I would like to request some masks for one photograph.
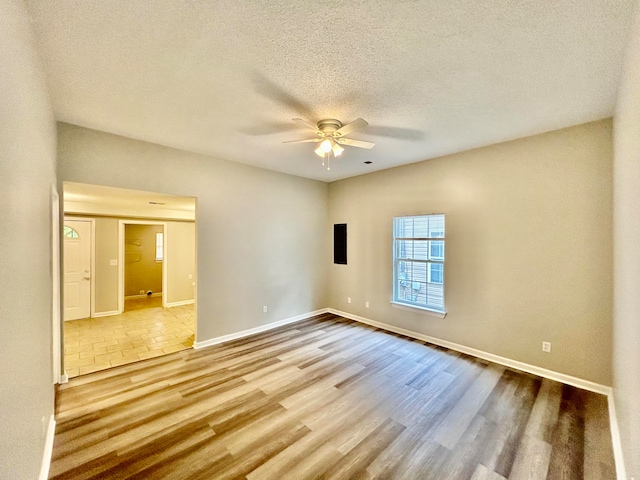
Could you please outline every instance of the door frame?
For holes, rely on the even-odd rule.
[[[78,221],[89,222],[91,230],[90,249],[90,293],[90,318],[95,318],[95,284],[94,279],[96,267],[95,262],[95,243],[96,225],[95,218],[76,216],[67,216],[65,213],[63,220],[63,227],[65,222],[70,221]],[[62,241],[61,248],[64,252],[64,235],[61,228],[60,235]],[[64,311],[64,305],[62,305],[62,311]],[[62,287],[64,289],[64,281]],[[64,293],[62,290],[61,295]],[[64,297],[62,296],[62,302]]]
[[[118,235],[119,239],[118,244],[118,313],[121,314],[124,312],[124,291],[125,287],[124,282],[124,269],[125,265],[124,261],[125,247],[125,225],[131,224],[140,225],[159,225],[163,226],[163,249],[162,272],[162,307],[166,308],[168,295],[167,288],[168,288],[167,275],[167,222],[148,220],[142,220],[120,219],[118,222]]]
[[[63,371],[62,358],[62,351],[61,298],[61,248],[60,209],[60,199],[56,187],[52,183],[51,188],[51,237],[52,259],[51,267],[52,283],[52,329],[53,381],[54,384],[62,383],[61,375]]]

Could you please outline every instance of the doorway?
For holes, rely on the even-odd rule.
[[[196,326],[196,198],[64,182],[63,207],[65,218],[63,239],[64,243],[63,308],[65,319],[62,323],[65,374],[70,378],[191,348],[195,340]],[[89,239],[89,265],[87,269],[85,239]],[[87,313],[87,292],[89,309]]]
[[[167,224],[163,222],[154,222],[134,220],[120,220],[119,225],[120,251],[119,294],[119,311],[123,312],[148,308],[166,307],[167,290],[166,273],[166,260],[167,253],[164,240],[166,236]]]

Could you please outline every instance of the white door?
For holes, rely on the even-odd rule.
[[[90,317],[91,253],[91,223],[87,221],[78,221],[64,220],[64,255],[63,259],[64,267],[64,321]]]

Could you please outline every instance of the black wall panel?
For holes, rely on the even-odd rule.
[[[347,224],[334,224],[334,264],[347,264]]]

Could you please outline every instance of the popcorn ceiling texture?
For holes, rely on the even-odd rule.
[[[613,114],[624,49],[632,20],[633,0],[565,0],[543,2],[495,0],[407,1],[190,1],[160,0],[152,2],[121,0],[102,2],[29,0],[29,5],[50,79],[50,88],[58,120],[164,145],[325,181],[330,181],[604,118]],[[349,148],[327,173],[309,144],[283,145],[284,140],[307,138],[308,133],[290,121],[297,116],[314,123],[323,117],[337,118],[346,123],[362,116],[371,127],[350,137],[377,142],[372,151]]]

